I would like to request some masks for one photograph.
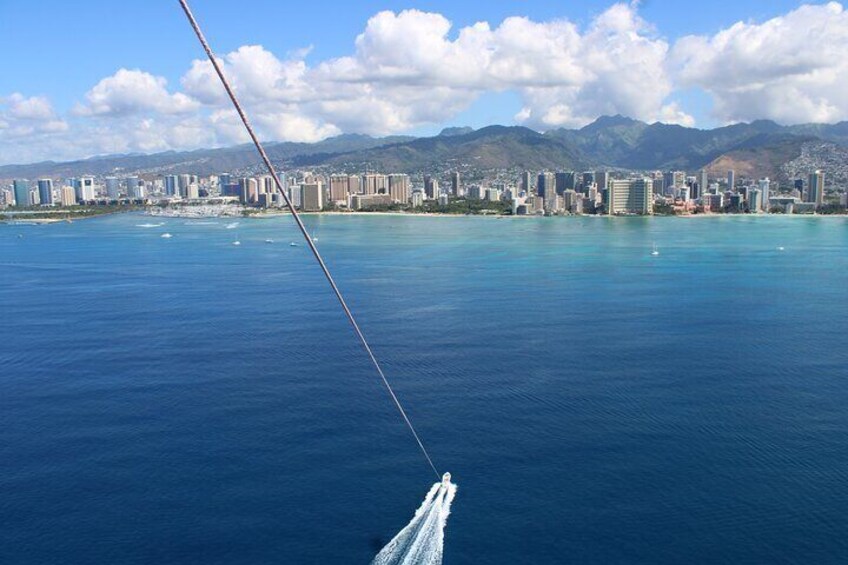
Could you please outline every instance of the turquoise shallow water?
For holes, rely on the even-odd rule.
[[[719,217],[690,219],[310,217],[306,219],[440,468],[451,471],[460,487],[446,534],[445,563],[843,563],[848,561],[848,350],[848,221],[844,218]],[[151,218],[125,215],[51,226],[0,226],[0,552],[1,563],[364,563],[407,522],[433,480],[304,247],[288,247],[296,237],[289,218],[243,221],[233,230],[224,219],[201,223],[169,218],[161,228],[142,228]]]

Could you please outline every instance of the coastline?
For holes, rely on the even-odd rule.
[[[646,215],[621,216],[600,214],[546,216],[540,215],[470,214],[435,213],[431,212],[414,213],[397,211],[324,211],[322,212],[300,212],[300,216],[322,216],[343,217],[347,216],[364,217],[387,217],[462,218],[477,217],[499,219],[591,218],[600,219],[606,218],[615,220],[661,218],[681,219],[734,218],[848,218],[848,214],[714,214]],[[44,225],[60,223],[72,223],[76,221],[127,213],[138,213],[145,216],[161,218],[195,219],[262,220],[291,216],[291,212],[285,211],[264,212],[244,215],[219,214],[201,215],[177,212],[172,214],[152,213],[147,210],[113,210],[92,214],[82,214],[68,217],[54,218],[29,218],[25,216],[18,218],[0,217],[0,224],[13,225]]]

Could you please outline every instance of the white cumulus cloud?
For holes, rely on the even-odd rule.
[[[167,83],[165,79],[140,70],[121,69],[113,75],[103,79],[85,95],[86,103],[78,106],[76,110],[79,115],[112,116],[123,116],[146,112],[154,112],[164,114],[176,114],[190,112],[197,109],[198,103],[184,93],[169,93],[166,87]]]
[[[803,6],[768,20],[739,22],[710,35],[685,36],[672,44],[639,13],[639,2],[616,2],[584,24],[566,19],[535,21],[526,17],[509,17],[499,22],[479,22],[457,28],[442,14],[418,10],[382,11],[371,16],[343,56],[317,61],[310,60],[311,47],[278,55],[260,45],[244,45],[219,57],[219,62],[245,106],[261,138],[309,142],[345,132],[387,135],[450,122],[487,93],[513,92],[521,103],[511,110],[514,121],[541,130],[562,127],[580,127],[605,114],[622,114],[642,120],[694,125],[687,92],[705,92],[713,99],[713,117],[720,123],[770,118],[783,123],[848,121],[848,14],[839,2]],[[4,162],[77,157],[114,152],[178,150],[246,142],[246,136],[208,60],[191,61],[176,87],[154,73],[138,69],[121,69],[92,86],[66,116],[56,113],[47,97],[12,94],[0,99],[0,153]]]
[[[48,98],[41,96],[27,97],[20,93],[13,93],[6,97],[0,97],[0,132],[5,138],[14,139],[14,145],[20,145],[22,142],[21,138],[30,138],[34,141],[42,140],[44,136],[56,134],[68,130],[68,124],[56,114]],[[14,146],[9,149],[14,152]]]
[[[839,2],[832,2],[821,5],[804,5],[786,14],[760,23],[740,22],[711,36],[688,36],[678,41],[674,47],[671,58],[679,82],[684,86],[701,88],[713,97],[715,118],[726,122],[745,121],[758,118],[769,118],[782,123],[831,122],[848,119],[848,14]]]

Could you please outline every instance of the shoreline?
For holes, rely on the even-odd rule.
[[[328,211],[326,212],[300,212],[299,215],[313,217],[329,216],[334,217],[383,217],[464,218],[519,219],[568,219],[585,218],[625,220],[630,219],[657,219],[732,218],[758,219],[766,218],[848,218],[848,214],[696,214],[672,215],[644,215],[620,216],[599,214],[546,216],[540,215],[464,214],[434,213],[430,212],[414,213],[397,211],[387,212],[373,211],[375,212],[357,211],[344,212],[338,211]],[[224,219],[236,221],[245,220],[264,220],[292,216],[289,211],[270,212],[236,216],[227,214],[202,216],[193,214],[169,214],[153,213],[143,210],[118,210],[100,213],[58,218],[28,218],[24,215],[19,218],[0,218],[0,224],[11,225],[46,225],[60,223],[72,223],[76,221],[128,213],[164,219],[186,219],[201,220]]]

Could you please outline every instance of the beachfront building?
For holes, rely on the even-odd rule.
[[[813,203],[817,207],[822,206],[824,201],[824,188],[825,176],[824,172],[818,170],[808,176],[807,202]]]
[[[606,206],[607,214],[613,215],[626,214],[636,214],[643,215],[652,214],[653,210],[652,203],[652,193],[653,183],[650,178],[640,178],[636,179],[618,179],[609,181],[606,196]]]
[[[763,206],[762,192],[757,188],[748,191],[748,210],[752,213],[756,213],[762,210]]]
[[[131,199],[142,199],[146,197],[146,187],[143,181],[136,176],[132,176],[127,178],[127,196]]]
[[[53,205],[54,201],[53,194],[53,179],[39,179],[37,183],[39,199],[42,205]]]
[[[112,200],[116,200],[119,198],[120,188],[120,180],[116,177],[111,176],[104,179],[105,189],[107,197]]]
[[[312,212],[321,211],[323,207],[323,186],[319,183],[306,183],[301,185],[301,209],[306,212]]]
[[[388,177],[388,193],[392,201],[396,203],[405,203],[409,202],[411,195],[410,179],[408,175],[404,174],[390,174]]]
[[[16,207],[25,207],[30,205],[29,186],[29,181],[22,179],[13,180],[13,191]]]
[[[77,202],[82,203],[95,200],[96,195],[95,192],[94,179],[91,177],[83,177],[79,179],[75,179],[74,190],[75,188]]]

